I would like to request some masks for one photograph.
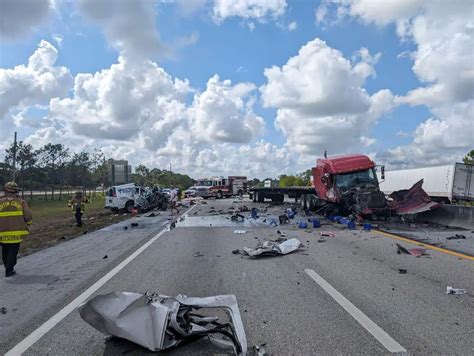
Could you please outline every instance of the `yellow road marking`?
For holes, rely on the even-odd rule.
[[[467,259],[473,261],[474,261],[474,256],[470,256],[465,254],[456,252],[446,249],[431,245],[420,242],[407,238],[389,233],[383,231],[377,230],[373,230],[385,236],[396,239],[402,241],[418,245],[426,248],[458,257]]]

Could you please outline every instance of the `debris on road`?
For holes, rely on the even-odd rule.
[[[105,256],[101,259],[107,259],[108,257],[108,255],[103,255]]]
[[[466,239],[466,236],[461,234],[456,234],[452,236],[445,238],[448,240]]]
[[[336,237],[336,233],[328,231],[323,231],[319,233],[321,235],[319,236],[328,237]]]
[[[204,257],[203,253],[202,255],[199,251],[195,253],[194,252],[193,257]]]
[[[296,251],[304,245],[298,239],[292,238],[285,241],[281,243],[270,241],[258,242],[256,248],[251,248],[245,247],[240,253],[245,256],[253,257],[276,256],[281,255],[285,255]]]
[[[231,216],[231,221],[233,221],[238,222],[239,220],[243,222],[245,219],[246,218],[242,215],[238,213],[235,213],[235,214]]]
[[[399,274],[406,274],[407,273],[407,269],[401,269],[400,267],[399,272]]]
[[[308,228],[308,224],[304,221],[300,221],[298,224],[298,227],[301,229],[306,229]]]
[[[460,295],[466,294],[466,290],[464,289],[456,288],[450,287],[452,286],[447,286],[447,290],[446,292],[447,294]]]
[[[234,230],[234,234],[245,234],[248,232],[245,230]]]
[[[128,230],[128,226],[124,226],[123,228],[124,230]]]
[[[158,214],[156,214],[152,212],[153,213],[151,213],[145,216],[148,217],[154,217]]]
[[[402,254],[400,253],[408,254],[413,256],[418,257],[425,255],[427,255],[426,250],[427,249],[421,248],[416,248],[408,249],[397,243],[397,254]]]
[[[322,243],[328,241],[326,239],[322,238],[321,238],[317,240],[318,243]]]
[[[4,315],[7,314],[7,308],[5,307],[1,307],[0,309],[0,313]]]
[[[131,223],[131,227],[135,227],[139,226],[139,224],[135,222],[136,223]]]
[[[251,218],[254,219],[258,219],[258,209],[256,208],[252,208],[251,211]]]
[[[287,236],[286,233],[282,232],[279,230],[277,230],[277,233],[282,237],[286,237]]]
[[[200,298],[188,297],[181,294],[175,297],[157,294],[146,294],[127,292],[114,292],[97,296],[80,306],[79,312],[82,319],[96,329],[104,334],[119,337],[131,341],[152,351],[160,351],[165,350],[206,337],[213,343],[220,347],[231,349],[237,354],[247,354],[247,341],[237,301],[235,295],[223,295]],[[204,308],[217,308],[225,310],[229,318],[229,322],[218,322],[219,317],[196,314],[198,310]]]
[[[290,223],[290,220],[286,214],[284,214],[279,216],[279,223],[282,224],[286,224]]]

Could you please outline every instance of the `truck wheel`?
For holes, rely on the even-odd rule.
[[[125,204],[125,206],[124,210],[128,213],[131,213],[133,208],[134,202],[130,200]]]
[[[117,208],[112,208],[111,211],[116,214],[117,212],[118,214],[119,209]]]
[[[264,194],[262,193],[264,192],[258,192],[257,199],[257,200],[259,203],[263,203],[265,198]]]
[[[223,194],[222,191],[218,191],[217,194],[217,196],[215,196],[219,199],[222,199],[223,198]]]

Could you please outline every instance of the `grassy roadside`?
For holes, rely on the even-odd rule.
[[[90,204],[86,204],[86,211],[83,217],[83,226],[79,227],[75,226],[75,219],[71,209],[67,207],[68,199],[62,200],[46,201],[41,197],[37,197],[32,201],[27,201],[33,213],[33,222],[30,226],[30,235],[24,238],[20,248],[20,255],[26,255],[57,244],[74,238],[83,234],[97,230],[112,224],[129,218],[129,215],[118,214],[114,214],[104,208],[104,198],[100,194],[90,197]]]

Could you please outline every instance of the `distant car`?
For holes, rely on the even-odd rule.
[[[190,187],[190,188],[184,191],[184,197],[187,198],[192,197],[196,197],[197,193],[197,188],[195,187]]]

